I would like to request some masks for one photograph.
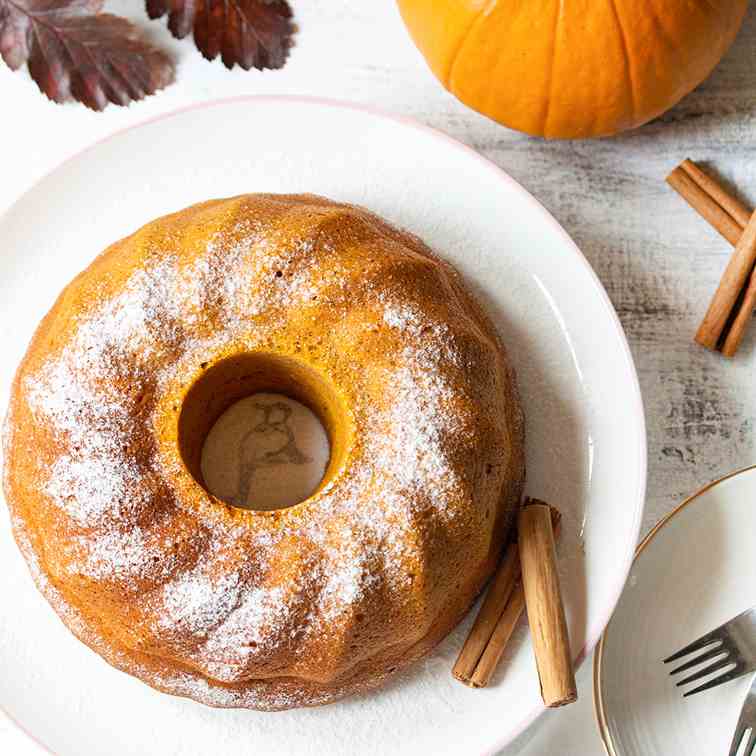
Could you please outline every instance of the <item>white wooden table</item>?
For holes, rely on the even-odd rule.
[[[352,100],[413,117],[471,145],[506,170],[541,200],[572,235],[602,279],[626,329],[640,375],[649,433],[649,483],[644,532],[684,497],[717,475],[754,462],[754,417],[756,406],[756,327],[750,330],[740,356],[730,363],[693,345],[691,338],[725,263],[729,248],[662,181],[669,170],[686,156],[709,162],[756,206],[756,7],[752,8],[737,43],[710,80],[659,121],[623,138],[602,141],[549,143],[509,131],[466,109],[438,86],[408,38],[392,2],[347,2],[343,0],[291,0],[301,31],[287,68],[279,72],[227,72],[219,63],[207,64],[189,42],[175,43],[159,22],[148,22],[134,0],[109,1],[108,8],[146,24],[156,40],[173,50],[178,63],[178,82],[159,95],[125,109],[111,107],[98,115],[76,105],[62,107],[46,102],[25,73],[12,74],[0,64],[2,156],[0,160],[0,213],[62,159],[116,130],[188,104],[240,94],[304,94]],[[581,701],[568,709],[548,713],[507,752],[524,755],[600,756],[603,752],[593,719],[589,659],[579,674]],[[23,756],[40,752],[0,715],[0,753]]]

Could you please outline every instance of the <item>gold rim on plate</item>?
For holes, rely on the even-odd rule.
[[[596,646],[593,663],[593,690],[594,712],[601,740],[608,756],[621,756],[614,745],[609,730],[601,689],[603,655],[605,639],[611,627],[611,618]],[[756,464],[736,470],[712,481],[687,498],[668,514],[660,519],[638,545],[631,567],[631,572],[639,556],[661,530],[678,514],[694,501],[714,487],[727,480],[756,469]]]

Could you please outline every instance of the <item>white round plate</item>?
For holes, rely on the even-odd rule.
[[[0,401],[6,403],[11,377],[34,328],[63,285],[109,243],[156,217],[204,199],[248,192],[313,192],[367,207],[418,234],[460,270],[496,320],[517,368],[527,417],[528,492],[555,503],[566,515],[561,555],[574,655],[581,658],[596,643],[617,601],[632,560],[644,500],[646,451],[643,411],[634,367],[620,324],[600,283],[574,244],[542,206],[497,167],[444,135],[407,121],[339,103],[289,98],[249,98],[215,103],[173,114],[118,134],[66,162],[23,197],[0,222],[0,333],[4,351],[0,369]],[[465,688],[449,673],[470,622],[470,617],[428,658],[384,690],[322,708],[273,714],[213,709],[158,693],[112,668],[71,637],[34,588],[10,535],[4,506],[0,518],[0,571],[4,585],[0,613],[0,706],[53,751],[80,756],[106,751],[112,756],[159,751],[164,754],[342,754],[493,753],[522,731],[543,709],[527,633],[522,628],[493,686],[480,692]]]
[[[610,756],[647,756],[651,754],[685,754],[689,756],[727,754],[751,675],[684,699],[681,692],[692,687],[678,688],[661,660],[756,603],[756,550],[753,543],[756,530],[756,467],[750,467],[712,483],[681,504],[672,514],[662,520],[639,546],[626,589],[599,645],[594,662],[594,695],[600,732]]]

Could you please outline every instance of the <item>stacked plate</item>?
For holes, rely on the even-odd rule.
[[[594,668],[595,702],[601,735],[610,756],[647,756],[651,754],[681,754],[706,756],[728,753],[744,697],[751,681],[750,675],[684,699],[662,660],[709,631],[756,604],[756,466],[722,478],[688,499],[656,526],[640,545],[624,594],[596,652]]]

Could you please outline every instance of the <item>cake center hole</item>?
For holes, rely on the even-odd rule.
[[[215,361],[200,362],[182,399],[178,419],[178,449],[186,469],[197,483],[216,498],[242,509],[268,511],[291,507],[307,499],[329,484],[341,471],[353,442],[352,416],[346,409],[343,394],[321,368],[295,357],[265,352],[244,352]]]
[[[314,493],[323,479],[330,459],[330,446],[327,432],[316,414],[303,404],[282,394],[261,392],[237,401],[222,414],[211,428],[203,444],[200,461],[202,477],[208,491],[218,498],[237,507],[265,511],[287,508],[304,500]]]

